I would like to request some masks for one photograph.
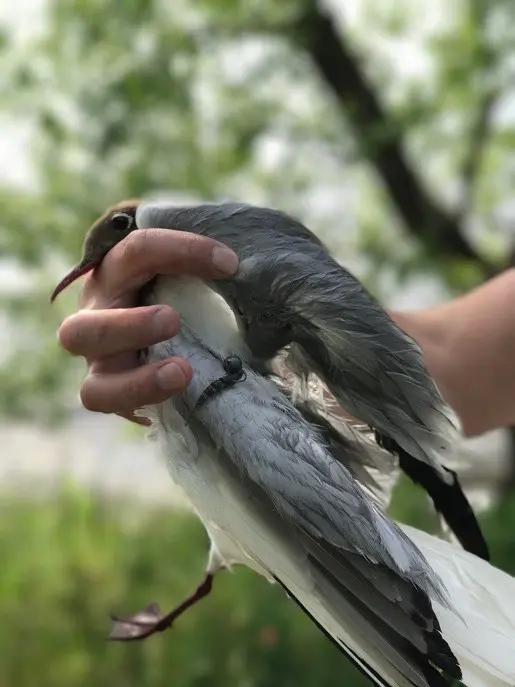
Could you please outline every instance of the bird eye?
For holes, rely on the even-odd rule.
[[[111,218],[111,222],[115,229],[122,231],[126,231],[131,229],[134,223],[134,219],[131,215],[121,212],[113,214]]]

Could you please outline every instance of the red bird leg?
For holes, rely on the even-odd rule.
[[[210,571],[195,592],[189,596],[179,605],[166,615],[162,614],[158,605],[154,603],[149,604],[144,610],[133,615],[122,618],[111,616],[113,623],[109,637],[110,641],[133,641],[142,640],[158,632],[162,632],[171,627],[172,623],[188,609],[211,593],[214,575]]]

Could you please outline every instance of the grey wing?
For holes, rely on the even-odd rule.
[[[277,272],[270,284],[270,290],[289,310],[295,323],[291,359],[296,359],[298,370],[302,373],[308,370],[320,376],[346,411],[395,440],[409,454],[441,470],[441,462],[458,437],[455,416],[444,401],[425,367],[420,349],[409,337],[402,332],[352,275],[316,246],[282,258],[282,270]],[[303,279],[301,285],[292,278],[288,263]]]
[[[400,473],[398,457],[378,446],[373,434],[367,427],[355,425],[342,416],[337,405],[329,401],[319,380],[311,380],[308,388],[300,392],[287,383],[283,378],[273,378],[276,384],[304,418],[308,422],[319,432],[334,458],[348,469],[357,482],[382,510],[386,511],[391,501],[393,489],[398,479]]]
[[[389,665],[394,667],[410,685],[421,687],[444,685],[460,675],[460,668],[449,646],[440,633],[440,627],[432,606],[431,598],[444,605],[449,605],[444,587],[415,545],[366,498],[343,465],[335,460],[319,440],[314,429],[295,417],[293,423],[289,404],[278,401],[276,408],[283,410],[283,421],[276,415],[257,448],[247,446],[247,451],[229,451],[243,476],[252,483],[246,486],[253,499],[261,502],[261,509],[268,514],[276,512],[278,519],[276,529],[286,526],[304,552],[315,595],[336,621],[337,627],[349,628],[366,639]],[[333,630],[333,639],[339,640],[338,629]]]
[[[446,466],[446,470],[452,478],[448,481],[442,480],[438,472],[431,465],[414,459],[385,437],[377,437],[376,432],[358,431],[338,411],[339,407],[319,379],[311,374],[308,382],[301,380],[295,375],[285,373],[288,383],[277,380],[276,383],[293,402],[306,419],[317,427],[330,447],[331,452],[336,459],[344,462],[360,485],[371,495],[382,509],[386,510],[390,502],[393,490],[401,470],[413,482],[421,486],[427,493],[437,516],[444,536],[448,536],[446,529],[447,525],[465,550],[489,561],[489,550],[474,512],[461,486],[457,475]]]
[[[425,590],[443,600],[445,593],[440,581],[416,546],[364,493],[342,461],[335,459],[328,446],[314,426],[305,421],[286,399],[278,396],[274,399],[274,415],[267,413],[262,420],[259,443],[246,444],[246,451],[236,450],[236,443],[245,439],[233,436],[229,441],[229,453],[244,472],[255,482],[263,487],[277,509],[308,533],[344,550],[362,555],[373,563],[383,564],[405,577],[423,586]]]

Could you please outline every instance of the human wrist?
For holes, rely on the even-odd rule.
[[[459,398],[459,389],[455,387],[452,374],[450,374],[451,367],[453,339],[453,328],[451,314],[446,305],[414,311],[388,311],[389,315],[401,330],[414,340],[421,349],[425,366],[436,384],[445,400],[451,405],[458,414],[462,404]]]
[[[467,436],[476,436],[493,429],[515,425],[515,364],[512,359],[515,348],[515,269],[510,269],[469,292],[451,301],[433,308],[411,312],[389,312],[397,325],[416,341],[422,349],[425,364],[443,396],[459,417],[463,433]]]
[[[440,375],[445,361],[448,357],[451,338],[448,324],[442,307],[416,311],[389,311],[388,313],[400,329],[416,342],[422,351],[424,362],[431,375]]]

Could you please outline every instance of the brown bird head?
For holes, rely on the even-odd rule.
[[[83,247],[82,257],[79,263],[69,271],[67,275],[59,282],[51,296],[51,303],[66,288],[77,279],[97,267],[111,249],[137,227],[135,217],[137,208],[139,204],[139,200],[128,200],[111,207],[93,224],[86,236]]]

